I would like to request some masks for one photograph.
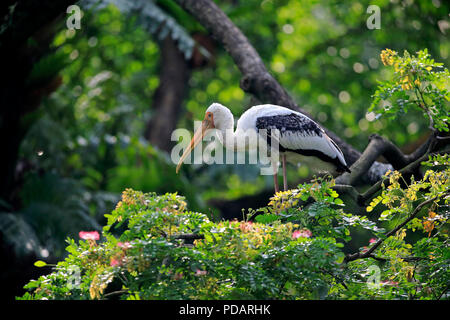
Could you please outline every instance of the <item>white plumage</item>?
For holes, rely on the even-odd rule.
[[[237,124],[237,128],[249,129],[250,128],[257,130],[258,129],[256,125],[257,119],[264,117],[269,117],[284,116],[291,117],[294,115],[305,121],[303,127],[300,123],[296,130],[289,130],[286,126],[278,127],[275,125],[271,125],[265,128],[268,129],[276,129],[280,130],[280,138],[279,142],[281,146],[292,150],[301,149],[305,150],[310,149],[319,151],[333,158],[338,158],[342,164],[346,166],[346,163],[341,150],[337,147],[318,124],[308,117],[300,113],[284,107],[270,104],[265,104],[252,107],[243,114]],[[316,131],[306,129],[311,126],[316,126]],[[321,135],[319,135],[317,131],[319,131]]]

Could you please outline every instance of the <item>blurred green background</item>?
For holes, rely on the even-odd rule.
[[[51,43],[33,65],[26,81],[30,88],[49,79],[59,79],[57,88],[41,96],[38,107],[22,115],[20,121],[23,132],[15,168],[14,178],[1,200],[0,229],[4,259],[10,262],[2,267],[2,277],[8,278],[24,258],[30,255],[55,261],[63,257],[66,237],[77,237],[78,231],[99,229],[104,222],[103,215],[113,209],[123,190],[128,187],[146,192],[176,192],[185,196],[191,209],[204,212],[216,219],[242,217],[241,209],[266,205],[273,188],[271,176],[259,176],[259,167],[252,165],[185,165],[178,176],[170,157],[170,132],[175,128],[186,128],[192,132],[194,120],[202,119],[206,108],[214,101],[228,106],[237,119],[248,107],[260,103],[239,88],[241,74],[228,54],[197,22],[171,1],[115,1],[84,1],[77,3],[83,11],[80,30],[68,30],[64,19],[54,26]],[[450,42],[449,3],[441,0],[366,1],[230,0],[216,2],[249,39],[269,69],[299,105],[310,113],[317,121],[335,132],[356,148],[363,151],[370,134],[377,133],[388,138],[407,152],[415,149],[427,136],[427,122],[421,114],[409,113],[393,124],[366,112],[378,82],[390,77],[389,71],[383,67],[379,57],[381,49],[415,52],[426,47],[436,60],[449,67]],[[289,184],[292,188],[312,175],[306,166],[288,168]],[[370,15],[366,11],[369,5],[378,5],[381,10],[381,29],[368,30],[366,23]],[[34,41],[31,37],[28,42],[31,47]]]

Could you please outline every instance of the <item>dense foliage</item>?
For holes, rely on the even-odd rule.
[[[448,69],[444,68],[443,64],[434,61],[426,49],[417,52],[417,55],[410,55],[406,50],[403,56],[392,50],[387,49],[382,51],[381,55],[381,59],[384,65],[393,66],[395,71],[393,77],[387,81],[381,83],[374,95],[374,100],[369,110],[376,110],[379,115],[390,115],[390,119],[395,119],[409,111],[409,108],[415,108],[422,111],[429,120],[429,129],[448,132],[449,111],[448,104],[449,97],[448,86],[448,80],[450,76]]]
[[[38,287],[32,298],[68,299],[101,298],[108,295],[107,284],[120,289],[117,293],[121,298],[160,299],[254,298],[315,297],[330,277],[319,270],[323,269],[332,273],[338,266],[337,261],[344,259],[334,238],[319,235],[309,238],[293,236],[299,225],[288,223],[267,224],[235,221],[211,222],[204,214],[188,211],[183,198],[172,194],[159,196],[126,190],[117,208],[108,217],[108,224],[104,229],[103,235],[106,240],[97,245],[94,240],[77,243],[71,239],[67,249],[71,253],[67,259],[56,266],[56,272],[29,284],[28,288]],[[79,288],[70,290],[66,285],[74,275],[67,270],[74,266],[80,268],[82,278]],[[201,235],[203,239],[197,239],[190,246],[179,237],[185,234]],[[127,226],[117,239],[110,232],[123,223]],[[305,269],[304,273],[299,274],[298,269]]]
[[[401,221],[411,213],[417,201],[430,204],[421,206],[422,212],[391,237],[386,237],[382,229],[366,217],[345,213],[342,201],[333,189],[333,180],[319,179],[292,190],[275,194],[267,207],[249,213],[246,217],[256,217],[256,221],[230,221],[212,222],[206,215],[188,210],[184,198],[172,193],[159,196],[153,193],[146,194],[128,189],[123,192],[122,199],[112,213],[105,215],[109,223],[103,228],[102,239],[98,244],[99,234],[79,233],[84,240],[67,239],[69,256],[55,266],[52,273],[30,282],[25,288],[33,290],[22,299],[104,299],[109,298],[132,299],[327,299],[401,298],[441,299],[450,280],[448,267],[450,256],[448,246],[449,164],[446,158],[432,159],[427,163],[430,167],[423,180],[412,183],[406,190],[400,189],[398,171],[390,175],[390,185],[371,204],[367,211],[382,202],[388,208],[379,217],[379,221]],[[351,240],[351,229],[357,227],[368,229],[374,236],[362,253],[381,243],[374,256],[345,263],[344,244]],[[407,242],[407,231],[420,233],[417,241]],[[435,171],[436,164],[448,166],[445,171]],[[37,266],[44,266],[46,262],[38,261]],[[428,193],[420,191],[429,187]],[[378,278],[372,279],[376,270]]]

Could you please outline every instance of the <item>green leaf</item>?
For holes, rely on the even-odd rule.
[[[262,223],[266,224],[270,223],[279,219],[279,216],[275,214],[266,214],[262,215],[256,216],[255,220],[260,223]]]
[[[39,267],[43,267],[47,265],[47,263],[41,260],[39,260],[35,262],[34,265],[34,266]]]
[[[334,198],[337,198],[339,195],[336,191],[332,190],[330,192],[330,196]]]

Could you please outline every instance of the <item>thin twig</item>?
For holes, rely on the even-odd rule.
[[[444,290],[443,290],[439,296],[438,298],[437,296],[437,300],[440,300],[445,293],[449,290],[450,285],[448,283],[447,285]]]
[[[430,155],[434,155],[443,154],[447,153],[449,151],[444,151],[440,152],[432,153],[427,152],[419,158],[405,167],[399,171],[402,175],[411,173],[419,167],[423,161],[426,161]],[[366,191],[365,193],[361,194],[361,201],[364,203],[368,200],[375,194],[379,191],[380,191],[383,185],[386,186],[389,184],[389,177],[384,177],[384,178],[380,180]],[[429,145],[431,146],[434,144],[432,143]]]
[[[103,299],[104,298],[118,294],[126,293],[128,291],[126,290],[122,290],[124,289],[120,290],[119,290],[107,293],[103,295]]]
[[[191,240],[204,239],[204,235],[200,234],[176,234],[171,237],[172,238],[176,239]]]
[[[421,91],[420,90],[417,86],[417,85],[414,84],[414,86],[420,97],[422,101],[422,105],[419,101],[418,106],[428,115],[430,123],[429,124],[429,128],[434,132],[438,131],[434,127],[434,121],[431,114],[427,104],[426,103]]]
[[[330,271],[323,268],[318,269],[323,272],[328,274],[334,278],[340,283],[342,284],[345,289],[349,289],[348,288],[346,284],[345,281],[338,276],[334,274]]]
[[[362,253],[358,252],[353,254],[347,255],[344,261],[347,262],[355,260],[364,258],[373,257],[372,253],[389,237],[397,232],[401,229],[416,216],[419,211],[425,206],[439,198],[439,196],[436,196],[423,202],[418,205],[407,219],[390,231],[385,234],[385,238],[380,238],[366,251]]]

